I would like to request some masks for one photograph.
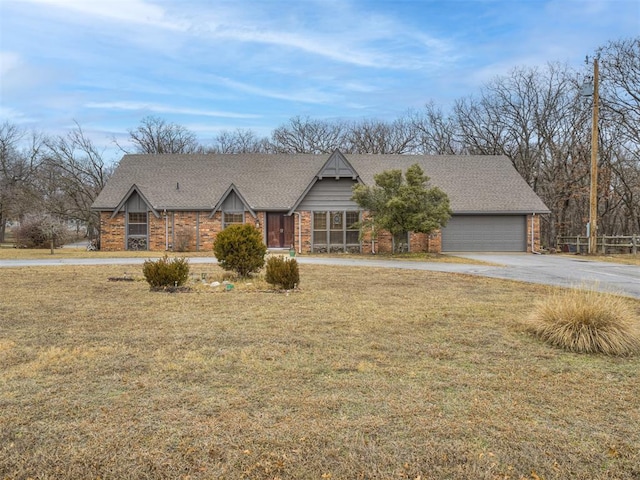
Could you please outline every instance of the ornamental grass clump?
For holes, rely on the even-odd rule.
[[[265,280],[270,284],[285,290],[290,290],[296,288],[299,284],[300,280],[298,262],[294,259],[289,259],[279,256],[269,257],[266,263],[266,269]]]
[[[156,261],[150,260],[145,261],[143,265],[143,274],[146,280],[152,289],[168,289],[182,286],[188,281],[190,267],[187,259],[183,257],[178,257],[170,259],[166,255]]]
[[[577,353],[599,353],[612,356],[629,356],[640,352],[640,323],[637,316],[623,297],[598,292],[592,289],[584,290],[576,289],[556,294],[539,304],[530,319],[530,331],[549,344]]]

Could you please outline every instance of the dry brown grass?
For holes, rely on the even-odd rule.
[[[418,261],[452,263],[477,264],[487,265],[490,263],[443,254],[418,253],[400,254],[393,255],[389,254],[364,255],[344,254],[296,254],[297,257],[332,257],[365,259],[388,260]],[[167,252],[161,251],[116,251],[112,252],[100,251],[87,251],[83,248],[65,247],[54,250],[54,258],[160,258]],[[49,249],[19,249],[2,247],[0,251],[0,260],[16,259],[20,260],[37,259],[47,259],[52,258]],[[200,257],[213,257],[213,251],[202,251],[198,252],[169,252],[169,256]],[[275,250],[279,254],[281,250]]]
[[[538,305],[531,317],[531,331],[551,345],[575,352],[584,353],[600,353],[617,356],[626,356],[640,353],[640,324],[637,315],[623,298],[589,289],[573,289],[559,292],[546,299]]]
[[[64,247],[59,249],[55,249],[52,256],[49,249],[30,249],[0,248],[0,260],[17,259],[21,260],[36,259],[63,258],[160,258],[167,252],[161,251],[154,252],[148,251],[119,251],[115,252],[99,251],[88,251],[84,248]],[[213,251],[205,252],[169,252],[173,256],[199,257],[206,256],[213,257]]]
[[[639,359],[578,355],[551,348],[527,334],[523,319],[529,314],[531,301],[549,295],[547,288],[502,281],[426,272],[309,266],[301,265],[301,291],[284,294],[262,292],[254,285],[238,285],[230,292],[199,285],[190,294],[151,293],[145,281],[110,282],[106,279],[127,274],[141,280],[141,267],[56,267],[0,270],[0,478],[95,478],[288,479],[292,478],[505,479],[631,479],[640,476]],[[207,273],[207,280],[223,277],[216,267],[197,266],[193,274]],[[637,313],[639,302],[624,300]]]

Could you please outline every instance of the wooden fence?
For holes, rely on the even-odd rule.
[[[634,235],[630,236],[597,236],[597,253],[609,254],[613,253],[624,254],[637,254],[640,249],[640,235]],[[589,244],[589,236],[561,236],[557,237],[557,249],[562,252],[579,253],[588,254]]]

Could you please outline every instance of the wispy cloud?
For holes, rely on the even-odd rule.
[[[46,6],[69,11],[82,15],[97,17],[106,20],[151,26],[169,30],[184,30],[188,28],[187,24],[176,19],[167,17],[165,9],[155,4],[142,0],[125,0],[116,2],[85,0],[21,0]]]
[[[178,107],[156,104],[139,102],[115,101],[113,102],[89,102],[85,104],[86,108],[94,109],[113,110],[135,111],[159,113],[212,117],[244,119],[253,119],[260,118],[262,115],[254,114],[246,114],[233,112],[229,112],[205,110]]]
[[[195,125],[202,132],[239,127],[267,131],[297,114],[321,118],[391,118],[431,101],[448,101],[475,93],[485,81],[519,66],[542,66],[551,60],[577,64],[596,47],[625,35],[638,35],[638,0],[541,0],[534,2],[459,0],[452,2],[397,0],[187,0],[0,0],[0,64],[1,114],[11,119],[66,125],[73,119],[124,131],[143,115],[156,114],[183,125]]]
[[[239,92],[267,98],[297,102],[316,104],[325,104],[334,102],[340,98],[337,95],[325,92],[318,88],[309,88],[302,90],[284,92],[257,86],[253,84],[237,81],[229,78],[214,76],[208,77],[214,82]]]

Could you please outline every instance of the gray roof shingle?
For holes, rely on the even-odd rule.
[[[213,155],[125,155],[92,206],[95,210],[115,210],[134,184],[156,210],[212,210],[233,183],[254,211],[271,210],[290,210],[323,167],[330,155],[283,155],[261,154]],[[435,156],[401,155],[345,155],[364,184],[374,185],[374,174],[391,169],[405,169],[417,162],[431,180],[431,184],[439,186],[448,194],[454,213],[548,213],[548,209],[513,167],[509,159],[503,156]]]

